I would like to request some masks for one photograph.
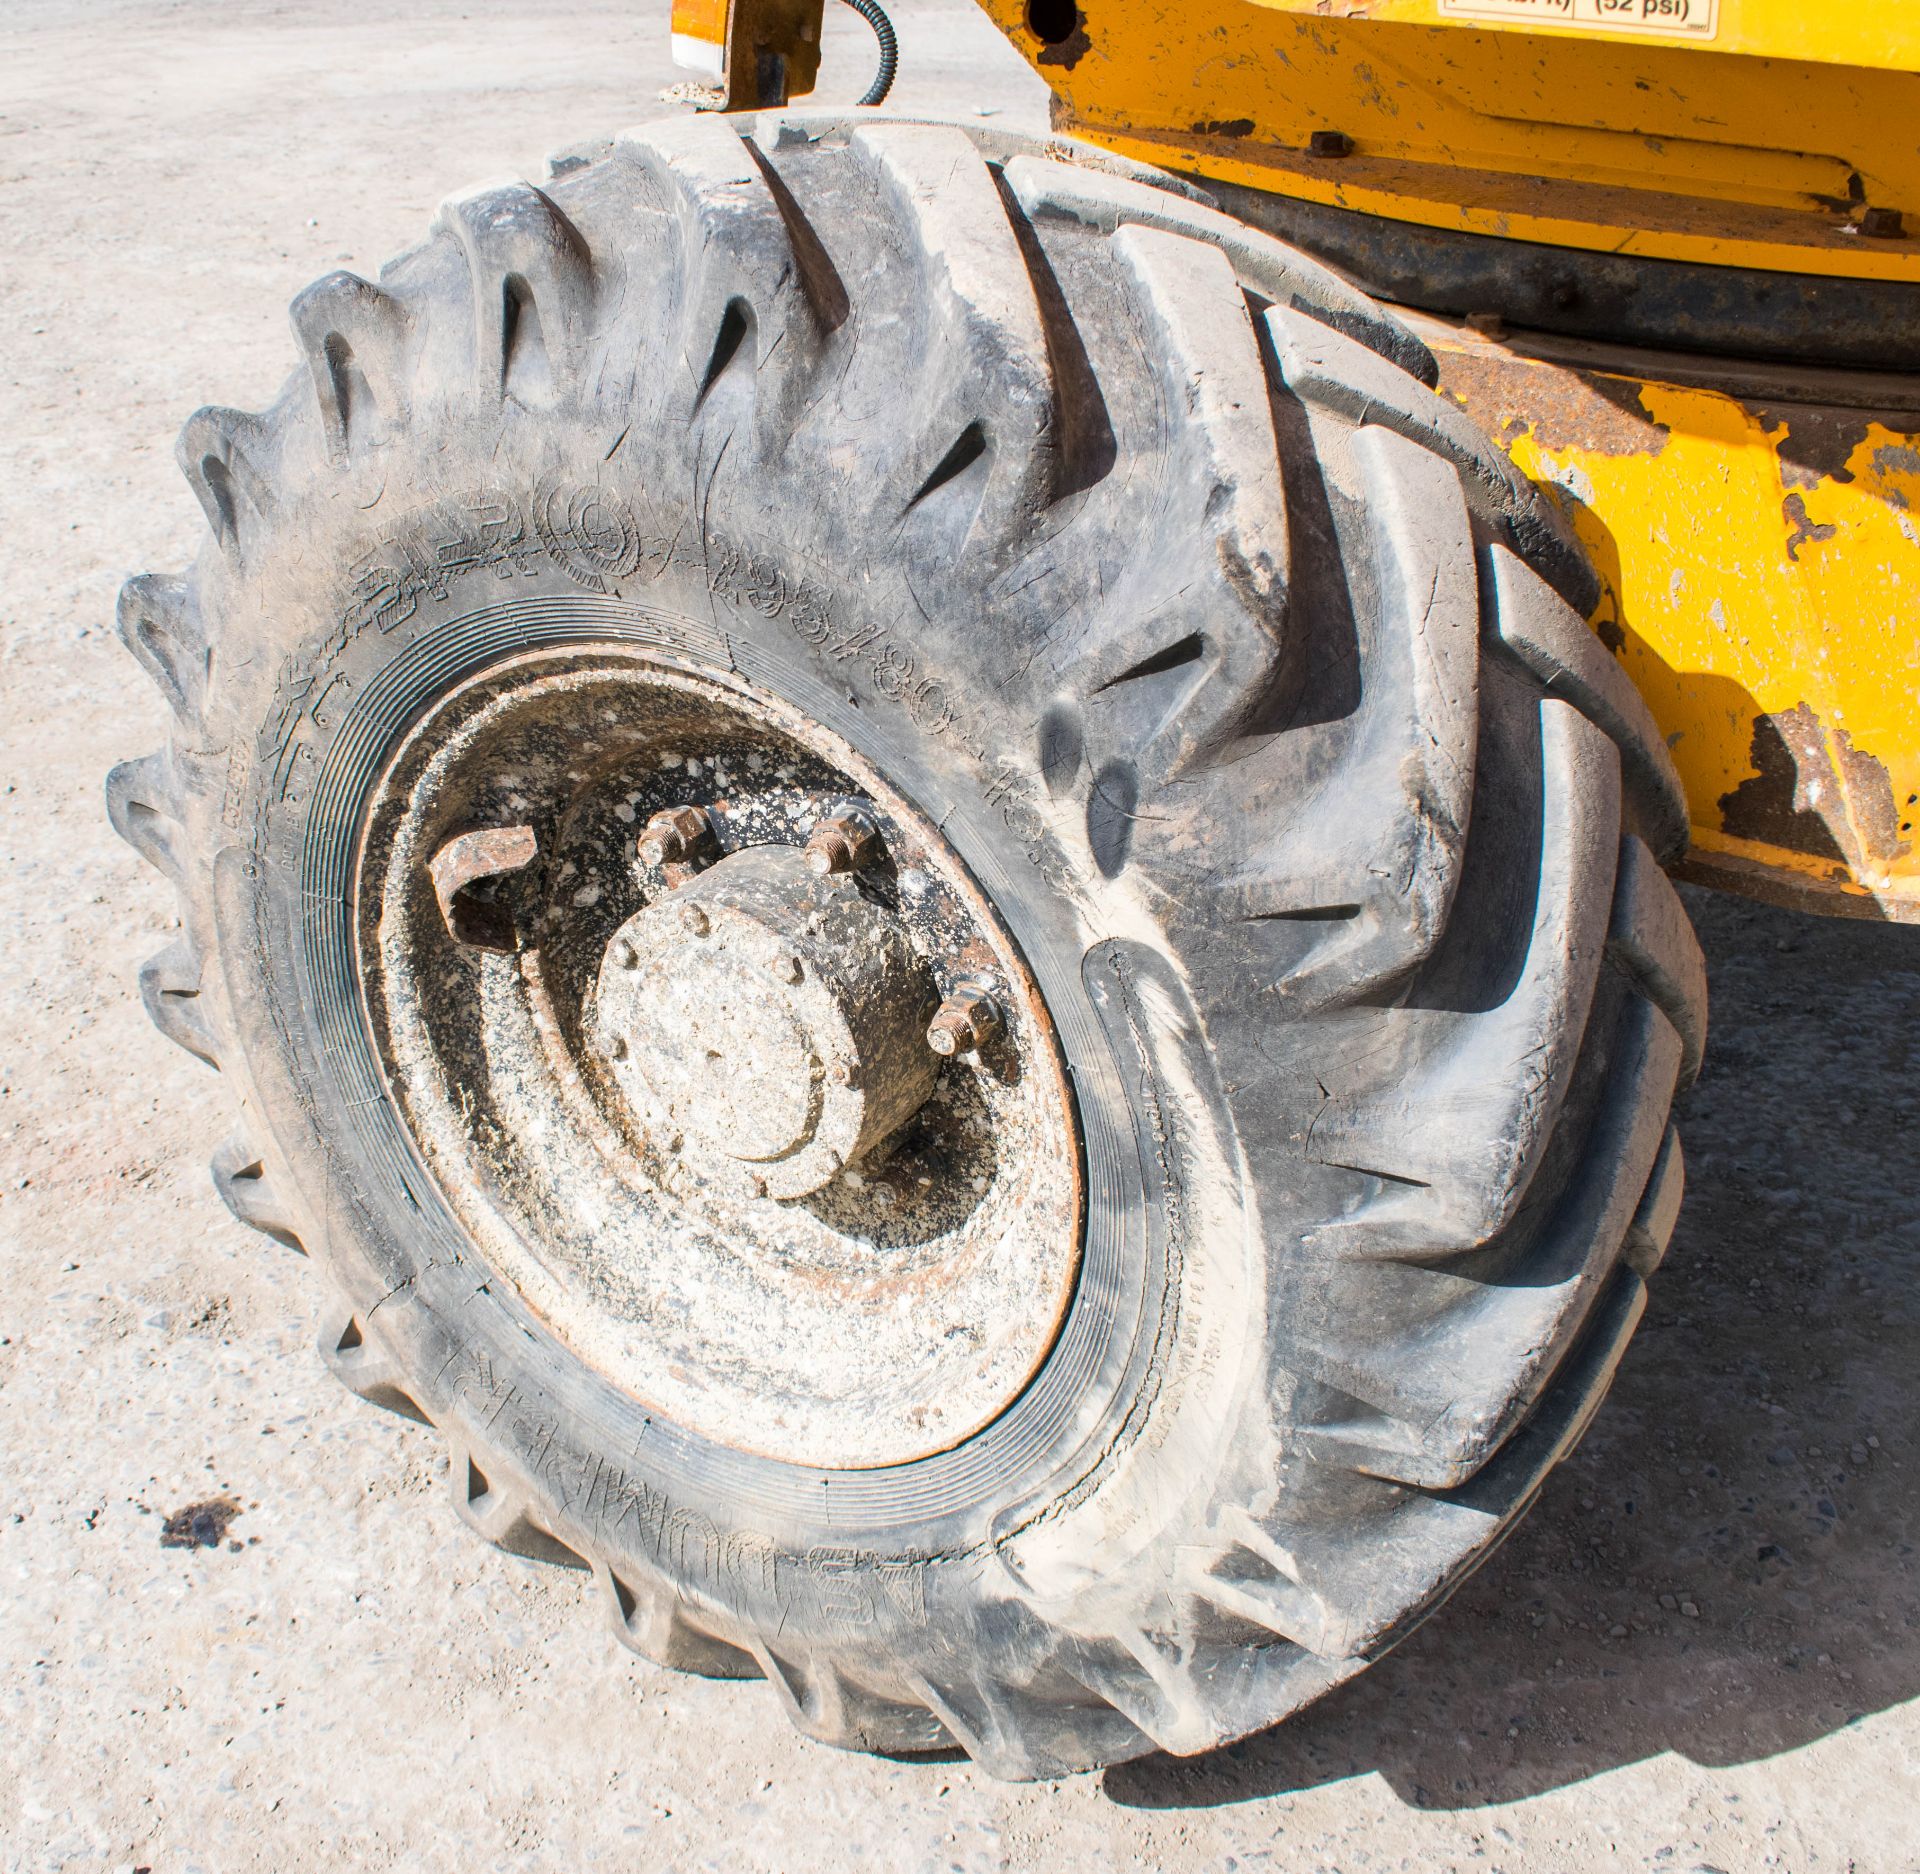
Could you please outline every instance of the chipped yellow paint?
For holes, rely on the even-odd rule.
[[[1439,343],[1443,386],[1499,437],[1523,471],[1560,491],[1607,584],[1594,627],[1616,651],[1667,737],[1688,793],[1698,869],[1729,882],[1751,881],[1755,867],[1799,881],[1801,897],[1836,896],[1902,919],[1920,917],[1920,415],[1883,416],[1806,401],[1756,401],[1729,392],[1518,358],[1491,343],[1466,333]]]
[[[1083,7],[1073,35],[1049,46],[1030,29],[1027,0],[980,0],[983,7],[1055,91],[1055,124],[1123,154],[1202,177],[1415,224],[1624,254],[1865,279],[1920,281],[1920,4],[1910,0],[1719,0],[1714,37],[1684,42],[1577,24],[1538,27],[1444,13],[1438,0],[1103,0]],[[1864,206],[1905,216],[1900,235],[1860,233]],[[1343,154],[1313,153],[1315,132],[1348,138]]]

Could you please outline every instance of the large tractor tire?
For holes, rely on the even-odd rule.
[[[213,1172],[239,1218],[316,1258],[335,1292],[321,1351],[354,1391],[439,1428],[459,1514],[504,1548],[593,1570],[619,1637],[667,1665],[766,1681],[803,1732],[842,1747],[964,1750],[1007,1778],[1210,1748],[1271,1724],[1377,1657],[1488,1554],[1590,1420],[1638,1316],[1682,1186],[1669,1103],[1701,1058],[1703,967],[1664,866],[1686,839],[1676,774],[1643,706],[1584,622],[1596,581],[1558,511],[1440,397],[1419,340],[1307,258],[1216,213],[1182,184],[1087,150],[920,121],[797,114],[661,123],[555,163],[548,182],[464,195],[375,283],[335,272],[294,302],[303,366],[264,414],[203,409],[179,449],[213,535],[189,576],[132,581],[120,624],[175,712],[171,747],[111,776],[114,824],[177,885],[185,933],[141,978],[159,1027],[229,1079],[243,1118]]]

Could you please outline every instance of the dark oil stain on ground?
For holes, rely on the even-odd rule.
[[[241,1512],[241,1505],[229,1497],[218,1497],[190,1504],[170,1514],[165,1520],[160,1537],[161,1546],[171,1548],[219,1548],[232,1522]]]

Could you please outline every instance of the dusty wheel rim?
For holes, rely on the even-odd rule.
[[[459,684],[420,717],[387,766],[365,817],[356,863],[361,990],[391,1096],[424,1167],[493,1270],[579,1356],[645,1405],[721,1445],[795,1464],[850,1470],[898,1465],[953,1447],[1001,1415],[1047,1358],[1072,1298],[1082,1232],[1081,1150],[1053,1024],[1011,936],[935,826],[844,742],[764,692],[615,650],[524,657]],[[998,1018],[971,1049],[928,1027],[972,997]],[[836,813],[858,836],[822,860]],[[655,820],[693,808],[691,842]]]

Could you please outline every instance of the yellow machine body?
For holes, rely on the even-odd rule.
[[[1202,177],[1415,224],[1637,256],[1920,282],[1920,10],[1908,0],[1315,0],[1090,0],[1078,8],[980,1],[1055,92],[1055,125],[1119,151]]]
[[[1688,791],[1693,844],[1689,875],[1759,897],[1829,911],[1920,921],[1920,381],[1850,373],[1744,368],[1670,355],[1651,373],[1644,355],[1561,341],[1490,338],[1431,319],[1414,321],[1441,361],[1441,383],[1536,481],[1560,491],[1606,587],[1592,624],[1621,660],[1665,733]]]

